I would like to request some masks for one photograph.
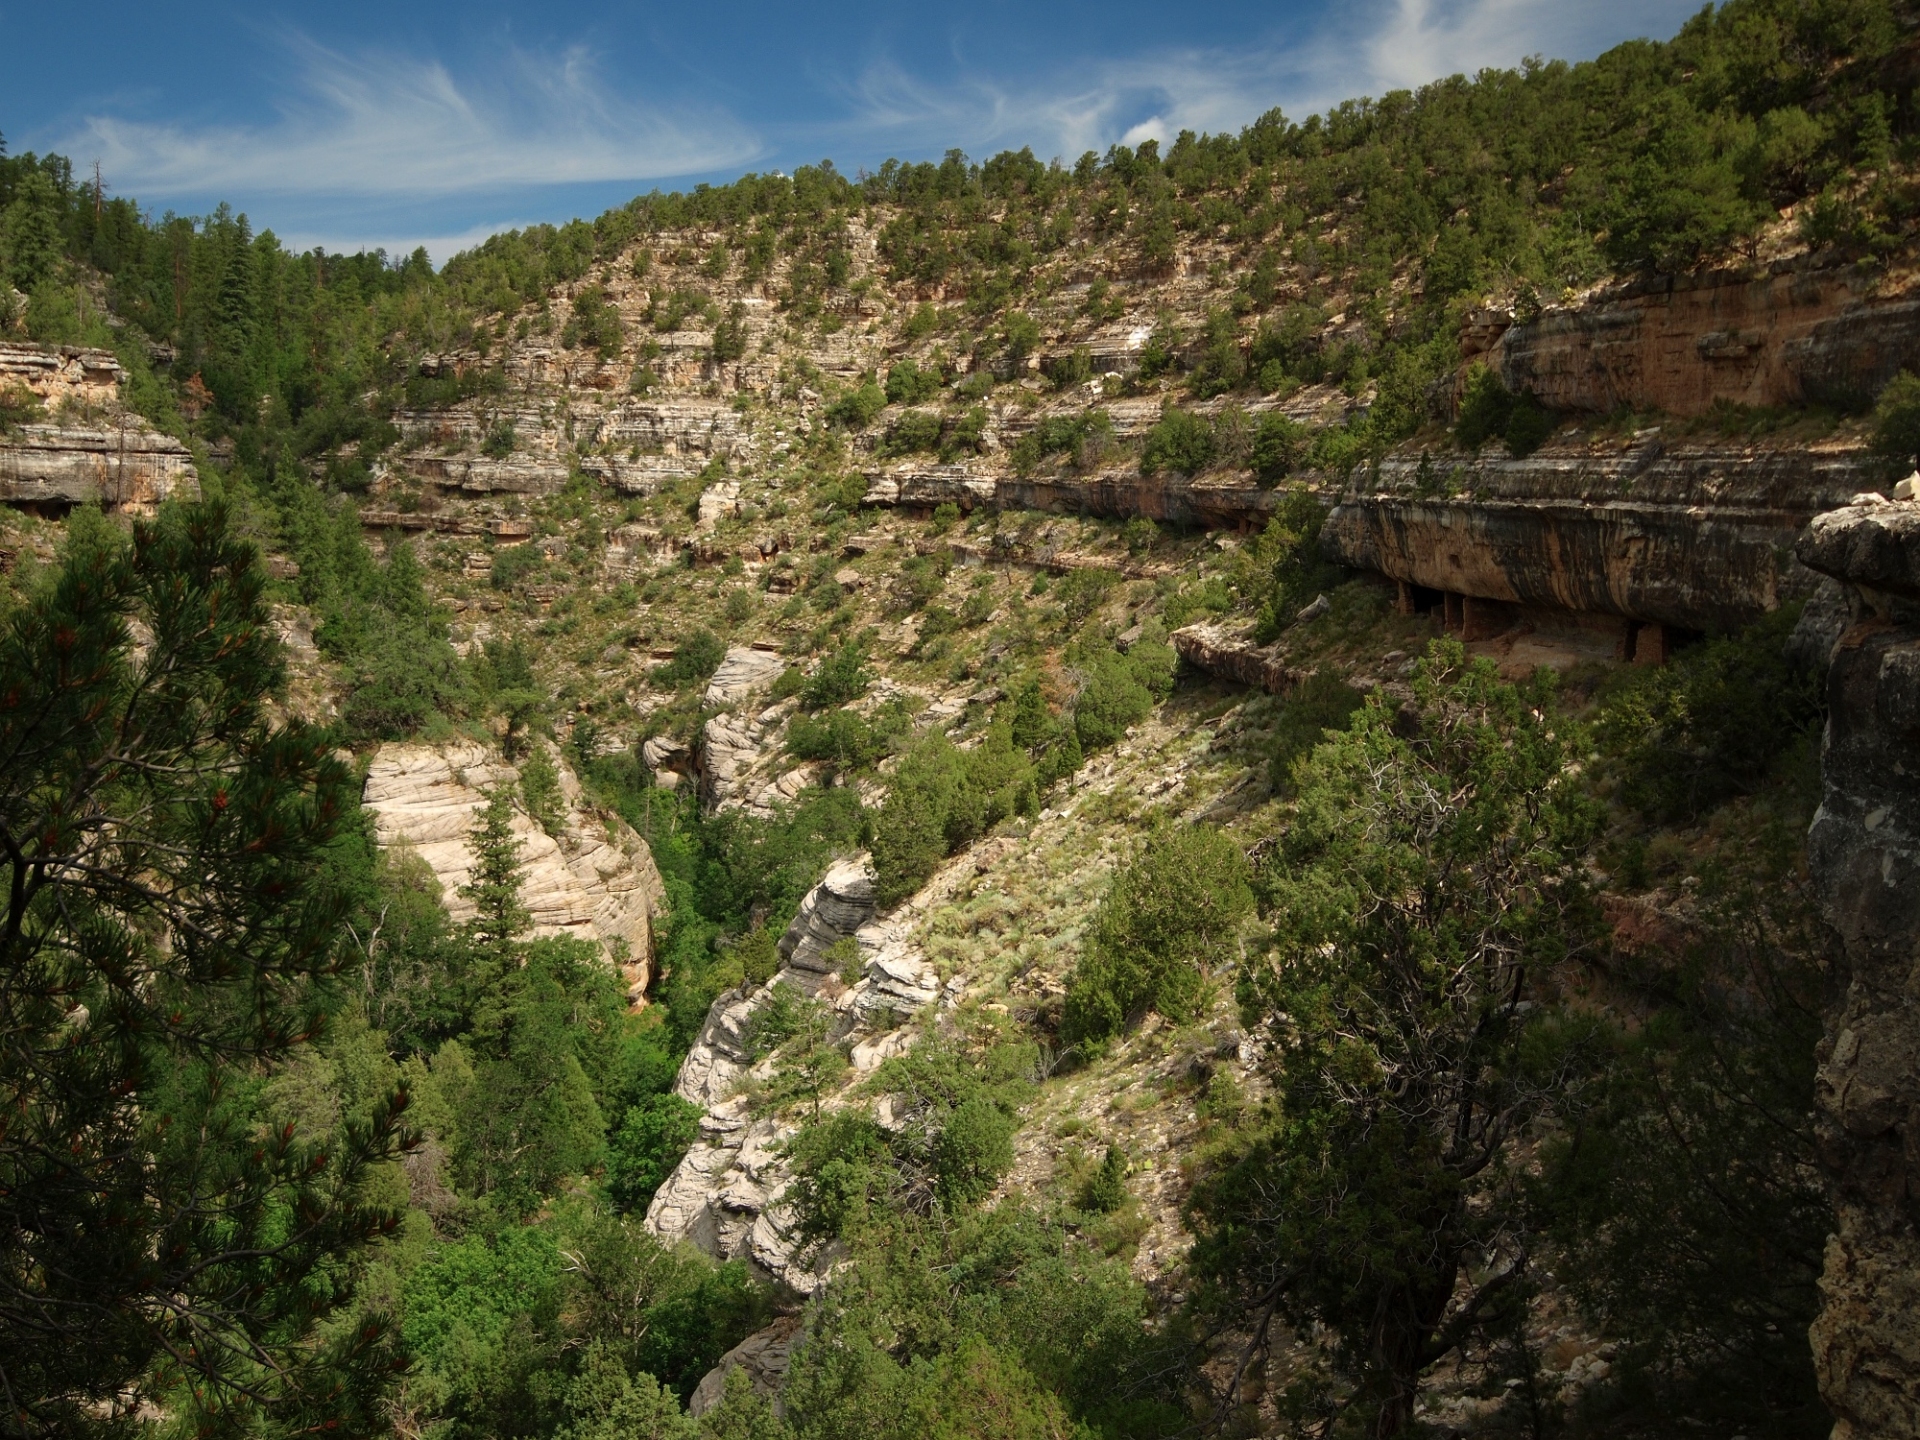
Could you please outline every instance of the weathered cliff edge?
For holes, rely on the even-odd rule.
[[[1700,415],[1718,402],[1764,407],[1826,402],[1850,407],[1871,399],[1900,369],[1920,363],[1920,302],[1912,274],[1865,265],[1828,266],[1804,256],[1757,270],[1721,270],[1639,278],[1606,287],[1574,305],[1547,308],[1523,324],[1504,311],[1482,311],[1470,317],[1463,334],[1463,356],[1494,368],[1511,391],[1529,391],[1554,410],[1603,414],[1622,408],[1655,409],[1678,415]]]
[[[611,961],[619,963],[633,1002],[641,1003],[650,975],[654,920],[665,914],[665,887],[645,842],[621,820],[587,809],[575,777],[562,766],[559,773],[565,803],[562,829],[556,838],[516,809],[511,829],[522,850],[523,900],[532,916],[534,936],[567,935],[598,942]],[[473,861],[468,839],[492,786],[517,783],[517,771],[477,744],[388,744],[371,757],[363,801],[373,816],[378,842],[385,847],[408,846],[424,860],[442,887],[444,904],[456,922],[472,917],[473,905],[458,892],[468,881]]]
[[[779,944],[782,966],[764,986],[747,985],[719,996],[676,1078],[674,1092],[703,1109],[699,1137],[648,1206],[646,1229],[668,1241],[686,1240],[721,1259],[745,1259],[759,1274],[800,1296],[814,1293],[838,1259],[838,1251],[810,1252],[794,1236],[784,1196],[792,1177],[784,1152],[803,1117],[754,1105],[752,1089],[767,1078],[772,1061],[758,1055],[753,1036],[756,1013],[773,998],[774,986],[791,986],[827,1007],[833,1043],[846,1047],[855,1076],[865,1075],[910,1045],[914,1032],[903,1023],[930,1004],[951,996],[907,934],[907,920],[876,918],[872,876],[863,859],[836,863],[807,896]],[[828,954],[835,942],[851,938],[858,946],[857,961],[841,974]],[[944,892],[938,879],[904,908],[911,914]],[[856,1102],[843,1092],[826,1102],[829,1109]],[[965,867],[950,867],[949,878],[962,874]]]
[[[1327,552],[1342,563],[1444,594],[1602,614],[1693,630],[1732,629],[1811,591],[1817,579],[1793,558],[1792,539],[1814,515],[1841,505],[1879,478],[1872,458],[1853,445],[1768,446],[1694,442],[1669,444],[1651,430],[1622,443],[1569,440],[1518,460],[1489,452],[1459,461],[1392,455],[1337,501],[1322,533]]]
[[[1835,1440],[1920,1435],[1920,743],[1920,504],[1873,502],[1846,507],[1815,520],[1797,546],[1801,560],[1846,586],[1852,619],[1830,654],[1823,800],[1809,834],[1809,861],[1826,916],[1844,946],[1844,989],[1829,1017],[1818,1077],[1824,1159],[1833,1178],[1837,1231],[1829,1240],[1821,1284],[1823,1308],[1810,1333],[1823,1395],[1836,1418]]]
[[[142,417],[121,407],[120,394],[126,375],[115,356],[102,350],[0,343],[0,388],[22,388],[48,407],[52,421],[22,425],[0,439],[0,502],[61,511],[92,501],[109,510],[149,511],[170,497],[198,495],[198,480],[189,451],[178,441],[153,429]]]

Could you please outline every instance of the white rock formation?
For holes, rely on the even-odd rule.
[[[754,690],[769,684],[785,670],[786,662],[777,652],[750,647],[731,647],[710,679],[703,696],[703,704],[709,708],[738,704]]]
[[[534,936],[569,935],[598,942],[611,959],[620,960],[633,1000],[642,999],[650,972],[653,920],[664,913],[664,886],[645,842],[622,821],[584,808],[577,780],[556,757],[565,805],[565,823],[557,840],[516,808],[512,831],[520,843],[524,877],[523,900],[532,914]],[[377,839],[382,846],[410,845],[438,878],[449,913],[457,922],[472,917],[474,906],[457,892],[469,879],[473,859],[468,840],[491,787],[518,781],[518,771],[476,742],[442,745],[386,744],[371,759],[363,799],[374,817]]]
[[[913,1035],[901,1022],[943,994],[937,975],[908,940],[906,921],[874,921],[873,875],[862,860],[840,862],[810,891],[779,946],[786,963],[767,985],[719,996],[677,1077],[674,1092],[705,1109],[697,1141],[651,1202],[645,1224],[651,1232],[667,1240],[688,1240],[719,1259],[745,1258],[758,1272],[802,1295],[814,1292],[832,1269],[835,1253],[802,1254],[781,1201],[791,1176],[781,1152],[800,1124],[798,1118],[752,1114],[747,1098],[737,1093],[757,1067],[746,1036],[751,1018],[779,983],[805,990],[835,1011],[834,1041],[850,1044],[856,1073],[866,1073],[909,1047]],[[849,936],[859,944],[866,971],[849,989],[821,957],[833,944]],[[851,1103],[837,1096],[828,1105]]]

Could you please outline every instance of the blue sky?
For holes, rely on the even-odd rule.
[[[951,7],[866,3],[832,6],[708,3],[469,3],[171,6],[98,0],[68,7],[0,0],[0,32],[9,42],[0,120],[10,152],[58,150],[154,210],[202,213],[224,199],[294,246],[428,248],[437,262],[496,229],[597,213],[636,194],[831,158],[849,174],[889,157],[933,158],[954,145],[977,157],[1028,144],[1044,159],[1187,129],[1236,129],[1275,104],[1297,119],[1336,101],[1539,54],[1579,60],[1633,36],[1667,37],[1698,5],[1692,0],[1362,0],[1336,5],[1299,3],[987,0]]]

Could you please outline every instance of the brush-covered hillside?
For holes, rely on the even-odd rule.
[[[1920,16],[1897,0],[1731,0],[1672,37],[1132,149],[760,175],[496,237],[450,260],[291,252],[239,212],[156,219],[50,156],[0,156],[0,947],[0,1434],[342,1434],[590,1440],[1259,1435],[1799,1436],[1901,1434],[1900,1321],[1862,1320],[1815,1099],[1824,1020],[1845,975],[1806,866],[1841,593],[1792,556],[1809,517],[1895,483],[1919,453]]]

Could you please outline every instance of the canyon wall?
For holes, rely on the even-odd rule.
[[[1340,495],[1322,534],[1327,552],[1342,563],[1432,590],[1490,600],[1617,616],[1693,630],[1732,629],[1811,591],[1816,578],[1793,558],[1792,540],[1811,518],[1875,483],[1879,471],[1858,445],[1756,445],[1694,440],[1668,443],[1656,429],[1620,440],[1568,438],[1520,460],[1488,448],[1471,457],[1391,455]]]
[[[1808,858],[1828,921],[1842,942],[1844,971],[1822,1044],[1817,1084],[1823,1157],[1833,1182],[1836,1217],[1821,1282],[1823,1308],[1810,1333],[1823,1396],[1836,1418],[1835,1440],[1920,1434],[1920,504],[1870,501],[1816,519],[1798,545],[1801,560],[1846,586],[1852,619],[1830,654],[1823,799],[1809,835]]]
[[[1464,361],[1482,360],[1496,370],[1511,391],[1530,391],[1551,409],[1602,414],[1621,409],[1656,410],[1688,417],[1706,412],[1718,401],[1762,408],[1820,403],[1854,407],[1870,400],[1900,369],[1920,365],[1920,293],[1913,274],[1869,265],[1821,266],[1801,256],[1757,271],[1713,271],[1640,278],[1603,289],[1573,305],[1548,308],[1521,324],[1508,312],[1482,311],[1471,317],[1462,337]]]
[[[564,803],[559,834],[552,835],[517,808],[511,821],[523,868],[523,900],[532,917],[533,936],[572,936],[598,943],[611,962],[620,965],[632,1002],[641,1005],[651,974],[654,922],[666,913],[666,890],[646,843],[625,822],[589,807],[572,772],[556,759]],[[469,838],[494,786],[518,784],[518,772],[480,744],[461,742],[449,745],[387,744],[370,758],[363,797],[382,847],[408,847],[432,869],[450,917],[458,923],[473,917],[475,907],[459,891],[469,880],[473,862]]]

